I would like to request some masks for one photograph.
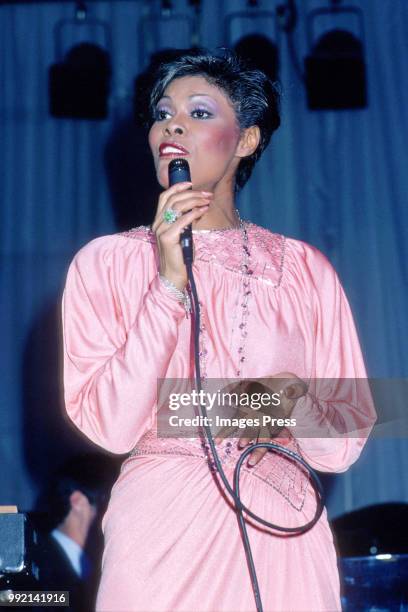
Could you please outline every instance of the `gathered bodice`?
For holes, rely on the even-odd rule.
[[[297,402],[292,415],[305,424],[286,440],[289,448],[300,453],[313,468],[341,472],[357,459],[365,442],[365,437],[316,437],[319,426],[325,433],[336,420],[346,418],[360,430],[363,422],[368,429],[376,419],[370,394],[351,381],[367,377],[350,309],[337,275],[327,258],[317,249],[303,242],[285,237],[245,221],[243,228],[195,232],[193,270],[200,303],[200,364],[204,386],[211,379],[237,380],[269,377],[288,371],[305,381],[316,380],[313,397],[306,396]],[[143,226],[129,231],[95,239],[78,252],[69,269],[63,300],[64,334],[64,379],[66,408],[70,417],[89,438],[112,452],[125,453],[133,451],[129,461],[142,454],[179,455],[208,461],[208,450],[200,438],[158,438],[155,434],[158,380],[194,379],[194,354],[192,338],[192,317],[187,318],[183,306],[162,285],[158,277],[158,251],[154,234],[149,227]],[[275,453],[268,453],[255,468],[243,467],[244,471],[264,481],[282,494],[294,508],[301,509],[308,489],[307,478],[298,465]],[[225,468],[231,472],[240,453],[235,439],[226,439],[220,444],[219,453]],[[350,379],[351,385],[324,384],[325,380]]]

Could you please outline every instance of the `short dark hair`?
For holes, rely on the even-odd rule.
[[[238,124],[241,130],[257,125],[260,130],[260,142],[255,152],[251,155],[241,159],[236,176],[236,190],[242,188],[249,178],[256,163],[268,144],[272,134],[280,126],[280,96],[278,84],[274,82],[262,71],[251,66],[232,51],[228,49],[222,49],[216,54],[204,49],[199,49],[194,51],[190,50],[179,55],[162,64],[157,68],[152,80],[149,101],[149,124],[153,124],[155,113],[155,108],[167,87],[174,79],[189,76],[202,76],[211,84],[217,86],[227,94],[235,111]]]
[[[85,495],[90,503],[98,508],[102,507],[106,504],[110,490],[117,475],[118,469],[115,461],[98,453],[87,453],[74,456],[62,464],[54,474],[42,493],[37,503],[38,510],[47,513],[46,527],[51,529],[59,525],[66,517],[71,509],[70,496],[75,491],[79,491]]]

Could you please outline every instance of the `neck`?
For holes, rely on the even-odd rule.
[[[192,223],[193,230],[219,229],[236,228],[240,226],[239,216],[236,209],[232,186],[222,189],[217,186],[213,189],[214,197],[207,212],[198,220]]]
[[[84,548],[86,543],[87,535],[88,530],[78,525],[75,521],[66,520],[58,526],[57,529],[69,537],[78,544],[82,548]]]

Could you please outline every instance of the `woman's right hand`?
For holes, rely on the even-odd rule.
[[[210,202],[213,196],[212,192],[195,191],[191,189],[191,182],[182,182],[171,186],[160,195],[156,214],[152,228],[156,235],[160,261],[159,266],[159,273],[173,283],[178,289],[182,290],[186,287],[188,280],[180,242],[180,236],[182,232],[188,225],[202,217],[208,210]],[[163,220],[163,212],[169,208],[183,214],[171,225]]]

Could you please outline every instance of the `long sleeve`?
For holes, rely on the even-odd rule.
[[[152,245],[141,240],[128,240],[119,234],[95,239],[78,252],[69,268],[62,301],[65,405],[68,415],[79,429],[95,443],[114,453],[125,453],[132,449],[142,435],[151,427],[154,420],[158,378],[164,377],[177,342],[179,321],[186,315],[183,307],[162,285],[158,277]]]
[[[304,299],[305,303],[310,303],[314,329],[314,349],[312,375],[310,380],[308,393],[298,401],[292,414],[297,423],[294,432],[303,455],[312,467],[321,471],[338,472],[344,471],[357,459],[376,420],[375,412],[359,342],[349,304],[334,268],[320,251],[302,243],[298,245],[303,245],[302,264],[295,272],[303,279],[303,286],[308,288],[308,295]]]

